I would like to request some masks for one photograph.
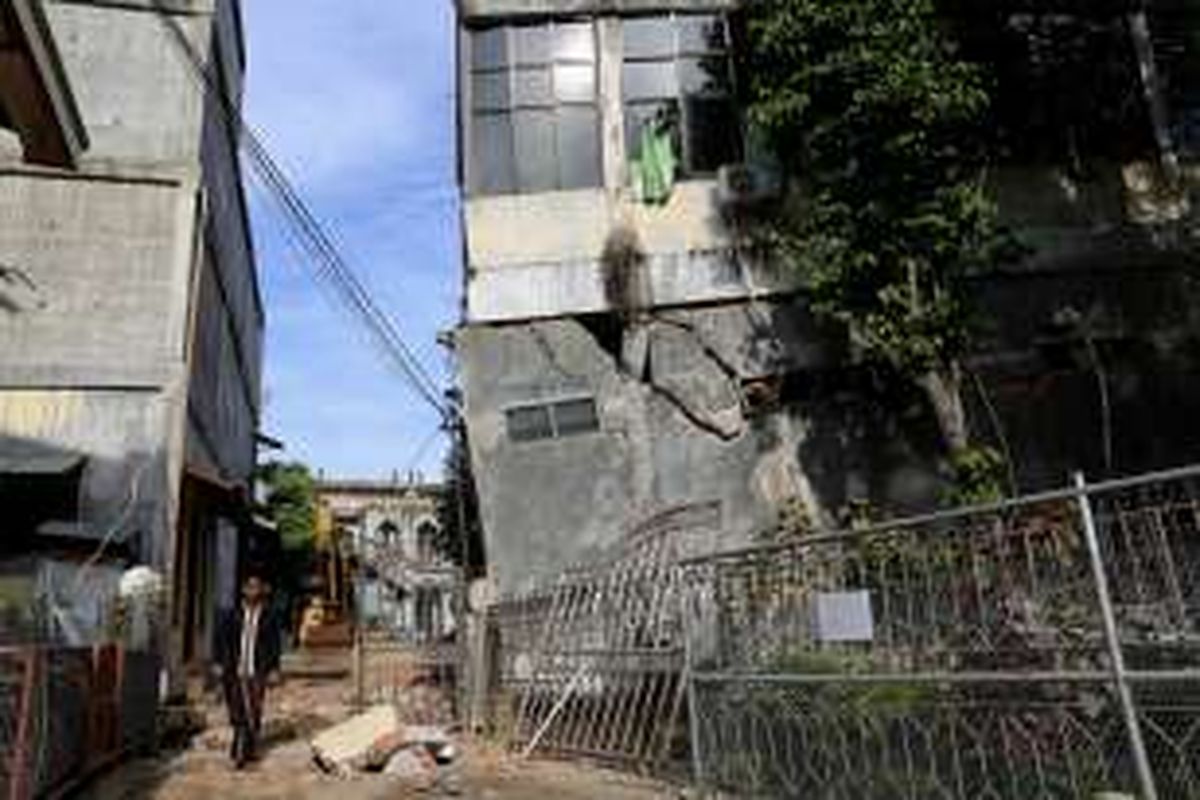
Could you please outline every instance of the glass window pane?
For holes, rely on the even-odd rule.
[[[560,188],[567,189],[596,187],[601,185],[601,162],[599,138],[599,120],[595,107],[561,107],[558,113],[559,157],[561,172]]]
[[[511,115],[507,114],[473,115],[471,122],[472,165],[471,176],[472,191],[476,194],[501,194],[514,192],[516,185],[513,152],[513,133]]]
[[[668,57],[675,55],[675,32],[673,21],[667,17],[629,19],[624,21],[622,27],[624,43],[624,53],[626,58],[645,58]]]
[[[555,119],[553,110],[524,110],[514,113],[514,131],[518,190],[522,192],[548,191],[557,188],[558,177],[556,159]]]
[[[550,438],[554,435],[551,427],[549,410],[548,406],[532,406],[530,407],[511,409],[505,412],[509,437],[512,441],[519,442]]]
[[[591,23],[572,23],[556,25],[555,36],[554,58],[559,61],[595,61],[595,39]]]
[[[548,106],[553,104],[554,100],[552,92],[550,71],[547,67],[539,69],[519,69],[514,72],[514,106]]]
[[[674,97],[679,93],[675,73],[675,65],[673,61],[661,62],[627,63],[622,66],[622,96],[627,100],[654,99]]]
[[[476,73],[471,76],[472,106],[474,110],[501,110],[506,109],[510,106],[509,89],[509,74],[506,70],[502,72]]]
[[[514,27],[513,32],[515,55],[515,64],[548,64],[551,60],[551,46],[552,42],[550,29],[546,26]]]
[[[680,53],[702,53],[726,49],[727,43],[725,24],[721,17],[707,16],[694,16],[687,15],[678,17],[679,43]]]
[[[554,404],[554,418],[557,436],[566,436],[599,430],[599,422],[594,401],[590,399],[562,402]]]
[[[694,173],[714,173],[720,166],[740,161],[740,132],[736,112],[732,102],[727,99],[695,97],[690,97],[685,100],[687,104],[687,141],[688,171]]]
[[[680,85],[683,93],[688,94],[702,93],[711,94],[732,94],[728,60],[722,56],[709,56],[711,57],[681,59],[678,64]]]
[[[507,65],[508,61],[506,29],[498,27],[473,32],[471,36],[472,64],[473,69],[492,69]]]
[[[594,102],[596,94],[595,83],[595,69],[592,65],[568,66],[559,65],[554,68],[554,81],[555,93],[558,100],[566,102]]]

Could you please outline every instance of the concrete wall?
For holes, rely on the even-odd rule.
[[[834,524],[841,510],[862,502],[895,514],[922,512],[937,504],[945,487],[939,470],[940,442],[925,398],[910,387],[879,384],[847,368],[831,338],[812,324],[800,301],[743,303],[660,310],[628,331],[618,360],[595,326],[596,315],[498,325],[469,325],[459,334],[459,352],[474,465],[492,574],[502,592],[515,591],[617,543],[632,529],[657,513],[691,503],[717,502],[721,513],[720,536],[709,545],[728,549],[771,529],[784,502],[799,500],[819,514],[818,523]],[[1200,285],[1181,254],[1131,247],[1132,253],[1096,251],[1089,265],[996,274],[976,282],[972,289],[988,323],[977,354],[968,361],[973,376],[964,390],[974,439],[1010,452],[1019,493],[1061,487],[1072,470],[1082,469],[1094,479],[1186,464],[1200,459],[1200,419],[1191,408],[1200,388]],[[515,405],[589,396],[597,399],[600,431],[558,439],[515,443],[506,433],[504,412]],[[1090,324],[1111,406],[1107,424],[1098,387],[1099,373],[1080,337],[1055,338],[1048,333],[1063,308],[1075,308]],[[784,376],[779,405],[763,413],[747,413],[745,381],[771,374]],[[1111,464],[1102,448],[1106,423],[1113,439]]]
[[[198,463],[232,483],[245,485],[251,477],[255,459],[254,435],[258,427],[261,402],[261,367],[265,318],[254,265],[254,256],[238,151],[238,131],[213,94],[207,95],[201,149],[203,185],[203,244],[198,253],[193,326],[194,344],[190,354],[192,375],[189,402],[188,461]],[[228,0],[219,3],[214,34],[217,48],[212,63],[221,65],[215,76],[226,88],[227,95],[239,104],[243,76],[236,4]]]
[[[681,181],[663,206],[642,205],[632,194],[625,150],[621,78],[623,46],[619,14],[641,11],[714,10],[736,5],[728,2],[538,2],[530,3],[480,2],[464,2],[464,15],[506,16],[514,5],[523,5],[531,15],[587,10],[597,14],[597,104],[600,114],[603,186],[594,189],[496,196],[467,196],[464,206],[467,270],[465,278],[468,322],[496,322],[593,312],[606,308],[600,259],[614,231],[631,231],[646,259],[647,301],[662,305],[747,297],[781,291],[792,284],[759,265],[733,261],[724,255],[733,240],[717,196],[717,181],[711,176]],[[472,122],[469,72],[464,68],[460,81],[463,142],[469,142]],[[470,62],[470,35],[462,38],[463,64]]]
[[[710,547],[734,547],[772,527],[784,502],[801,500],[821,524],[832,524],[845,507],[866,502],[893,514],[929,510],[945,490],[940,441],[926,399],[910,385],[884,384],[847,361],[839,338],[815,325],[793,278],[737,254],[712,181],[684,181],[664,208],[640,206],[629,196],[620,120],[620,29],[615,14],[705,3],[501,0],[460,0],[467,25],[513,16],[597,12],[605,186],[593,190],[465,199],[466,321],[457,341],[473,461],[491,571],[501,592],[516,591],[612,545],[653,515],[699,502],[720,508],[719,535],[707,539]],[[1194,277],[1195,239],[1181,224],[1177,197],[1156,204],[1154,187],[1137,188],[1148,165],[1111,165],[1086,182],[1041,167],[998,170],[992,186],[1003,216],[1035,250],[1024,262],[970,284],[983,326],[965,392],[974,439],[1011,454],[1018,492],[1060,487],[1072,469],[1096,478],[1200,460],[1200,418],[1188,409],[1200,389],[1200,285]],[[517,442],[505,430],[505,410],[515,406],[584,397],[596,399],[600,430],[570,437]],[[614,230],[629,229],[645,259],[637,274],[643,305],[619,324],[604,288],[602,254]],[[1065,342],[1052,324],[1065,308],[1080,312],[1100,357],[1097,365],[1079,334]],[[779,398],[765,410],[747,402],[764,385]],[[1101,447],[1106,426],[1114,439],[1110,460]],[[1107,422],[1102,412],[1101,379],[1112,406]]]
[[[795,497],[832,512],[852,496],[896,503],[926,503],[937,488],[926,473],[900,471],[899,463],[929,460],[902,436],[892,445],[873,445],[866,434],[855,442],[826,409],[842,389],[819,378],[837,359],[837,347],[821,334],[802,304],[793,301],[743,302],[653,312],[628,331],[618,351],[597,325],[601,315],[464,328],[458,342],[468,425],[491,570],[502,592],[514,591],[615,544],[633,528],[661,512],[696,503],[716,503],[720,510],[720,537],[708,546],[741,544],[773,524],[779,505]],[[579,397],[595,397],[600,423],[598,432],[535,441],[514,442],[506,432],[505,411],[515,406]],[[811,375],[786,391],[791,394],[781,408],[760,413],[747,411],[746,385],[766,375]],[[879,414],[874,434],[896,423]]]
[[[107,165],[127,173],[136,170],[169,168],[192,170],[199,151],[198,132],[203,111],[203,99],[163,22],[148,3],[117,4],[77,2],[48,2],[48,16],[91,143],[81,163],[94,169]],[[196,13],[208,4],[186,3],[190,11],[169,16],[198,51],[206,52],[211,20],[204,14]]]
[[[171,564],[179,484],[186,457],[230,482],[247,479],[252,468],[258,411],[262,321],[234,141],[192,71],[173,31],[179,31],[203,61],[212,58],[215,41],[225,83],[236,92],[242,80],[236,4],[230,0],[175,0],[166,16],[151,2],[48,2],[48,17],[92,144],[73,172],[25,166],[11,149],[0,153],[0,262],[21,277],[0,288],[0,408],[0,432],[47,441],[88,455],[84,503],[108,506],[87,519],[118,521],[135,474],[143,513],[127,526],[147,543],[140,554],[163,568]]]

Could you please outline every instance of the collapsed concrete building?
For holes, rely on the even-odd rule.
[[[798,500],[821,525],[855,502],[901,511],[929,508],[943,489],[936,433],[928,409],[887,409],[865,391],[836,334],[817,324],[796,281],[761,253],[743,251],[739,220],[776,191],[767,158],[749,142],[738,104],[736,3],[722,0],[459,0],[460,117],[465,246],[464,322],[457,336],[465,412],[491,574],[501,592],[513,592],[609,547],[648,521],[660,529],[675,512],[689,517],[698,549],[729,547],[752,539],[775,524],[782,508]],[[978,390],[967,400],[990,425],[976,434],[1008,451],[1022,490],[1061,484],[1070,468],[1106,475],[1192,460],[1200,453],[1200,422],[1185,409],[1195,391],[1196,295],[1188,198],[1154,201],[1156,153],[1144,160],[1117,158],[1085,177],[1020,159],[998,171],[994,188],[1006,221],[1035,238],[1034,256],[1008,270],[979,278],[971,288],[993,321],[970,365]],[[648,181],[647,126],[664,119],[674,126],[672,185],[660,194]],[[1197,105],[1180,99],[1174,120],[1186,122]]]
[[[354,581],[358,617],[368,628],[402,641],[417,643],[435,642],[455,631],[455,593],[459,585],[458,570],[440,554],[438,546],[439,533],[438,506],[443,490],[440,486],[401,481],[341,480],[322,479],[316,486],[317,502],[329,512],[336,539],[347,543],[349,554],[357,564]]]
[[[81,563],[111,584],[133,563],[152,566],[169,585],[171,655],[176,663],[207,658],[216,610],[235,601],[237,564],[252,546],[249,508],[260,407],[260,368],[264,320],[238,156],[238,126],[230,114],[240,103],[245,54],[237,0],[136,0],[126,3],[17,1],[0,21],[0,223],[0,399],[0,493],[8,513],[1,547],[7,564],[20,564],[7,578],[10,589],[45,563],[57,564],[62,578],[30,590],[61,614],[89,613],[70,592]],[[82,630],[72,636],[86,645],[106,631]],[[28,634],[56,641],[63,631],[43,630]]]

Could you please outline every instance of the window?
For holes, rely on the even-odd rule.
[[[418,560],[423,563],[430,563],[436,560],[437,554],[437,537],[438,529],[436,525],[429,521],[424,521],[417,527],[417,546]]]
[[[740,128],[734,100],[733,77],[728,26],[723,17],[711,15],[675,15],[625,19],[623,26],[622,92],[624,104],[627,153],[631,161],[639,159],[643,134],[651,127],[665,128],[671,133],[684,175],[713,173],[722,165],[739,161],[741,153]]]
[[[470,189],[474,195],[493,195],[601,186],[601,164],[597,94],[596,42],[592,23],[558,22],[535,25],[498,27],[473,31],[471,40],[470,96],[471,100],[470,149]]]
[[[587,398],[562,401],[549,404],[532,405],[509,409],[506,413],[507,425],[510,439],[515,442],[522,442],[542,439],[559,438],[592,432],[599,430],[599,421],[594,400]]]

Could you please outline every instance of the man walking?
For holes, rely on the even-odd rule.
[[[222,682],[228,714],[234,733],[231,755],[236,768],[241,769],[247,762],[256,758],[266,684],[276,682],[280,658],[280,635],[278,619],[269,602],[269,586],[259,573],[251,573],[245,578],[242,588],[242,601],[239,606],[224,613],[219,622],[216,634],[217,669]]]

